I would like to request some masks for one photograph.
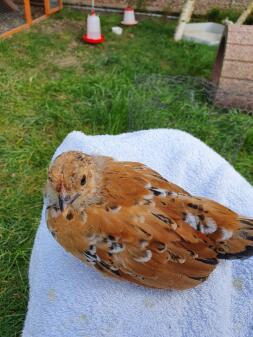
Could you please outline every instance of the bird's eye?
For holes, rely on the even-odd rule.
[[[86,175],[83,175],[82,179],[81,179],[80,183],[82,186],[86,184]]]

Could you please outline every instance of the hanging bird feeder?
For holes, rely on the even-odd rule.
[[[100,20],[99,16],[96,15],[95,10],[95,2],[96,1],[92,0],[92,7],[91,14],[88,15],[87,22],[87,34],[83,35],[83,40],[88,43],[91,44],[99,44],[103,42],[104,42],[104,37],[101,33],[101,27]]]

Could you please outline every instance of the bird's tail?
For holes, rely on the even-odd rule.
[[[253,219],[244,218],[239,216],[238,220],[239,224],[239,229],[235,231],[232,237],[228,241],[224,242],[220,242],[217,248],[218,256],[216,256],[220,259],[245,259],[253,256]]]

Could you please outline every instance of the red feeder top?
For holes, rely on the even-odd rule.
[[[133,8],[129,6],[130,7],[125,8],[125,11],[133,11],[134,9]]]

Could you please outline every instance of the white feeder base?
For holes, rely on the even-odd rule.
[[[184,31],[183,38],[184,40],[188,40],[209,45],[219,45],[222,36],[224,31],[225,26],[221,24],[207,22],[205,23],[191,23],[187,24]]]

